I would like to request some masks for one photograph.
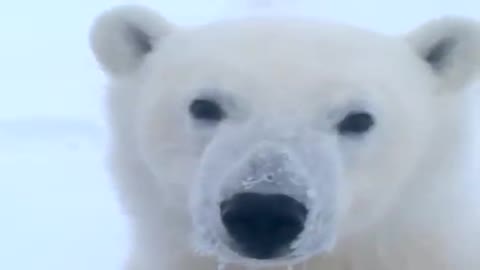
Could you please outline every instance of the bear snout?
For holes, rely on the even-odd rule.
[[[250,192],[243,192],[236,194],[229,199],[221,202],[220,207],[221,220],[229,235],[232,239],[237,250],[243,256],[256,259],[270,259],[286,255],[290,250],[289,246],[303,230],[308,211],[304,204],[287,195],[281,194],[265,194]]]

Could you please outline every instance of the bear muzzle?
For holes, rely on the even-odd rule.
[[[244,151],[229,151],[229,156],[215,155],[216,151],[209,152],[195,183],[190,203],[193,223],[195,250],[202,254],[211,255],[224,262],[247,264],[258,264],[275,265],[295,262],[322,251],[328,246],[333,235],[336,179],[333,171],[336,166],[330,166],[329,160],[322,155],[326,152],[315,144],[270,142],[266,141],[244,148]],[[217,149],[226,150],[219,145]]]

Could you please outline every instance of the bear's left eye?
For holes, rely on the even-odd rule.
[[[345,135],[357,135],[362,134],[370,130],[373,125],[374,125],[374,121],[373,117],[370,113],[361,111],[359,112],[351,112],[344,117],[344,119],[337,124],[337,129],[340,134]]]
[[[195,99],[190,105],[189,110],[192,117],[198,120],[216,122],[221,120],[225,117],[225,113],[221,107],[216,101],[208,99]]]

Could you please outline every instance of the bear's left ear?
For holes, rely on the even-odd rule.
[[[96,18],[90,30],[90,46],[97,61],[103,69],[111,75],[116,76],[128,74],[138,68],[145,56],[151,52],[159,42],[172,32],[173,26],[168,23],[165,19],[154,11],[145,7],[133,5],[120,5],[105,11]]]
[[[467,19],[451,17],[446,17],[425,23],[416,29],[407,34],[406,39],[418,54],[439,78],[441,81],[442,88],[453,89],[459,89],[464,87],[474,80],[479,73],[480,69],[480,25],[475,21]]]

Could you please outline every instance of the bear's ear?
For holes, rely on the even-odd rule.
[[[442,88],[453,89],[463,88],[475,79],[480,70],[480,27],[478,22],[467,19],[451,17],[447,17],[439,19],[433,20],[424,24],[407,34],[407,40],[422,59],[441,80]]]
[[[155,12],[144,7],[132,5],[126,5],[113,8],[104,12],[95,19],[90,31],[90,46],[97,61],[105,71],[115,76],[124,74],[134,71],[142,61],[143,57],[153,50],[157,42],[170,33],[173,28],[169,23]]]

